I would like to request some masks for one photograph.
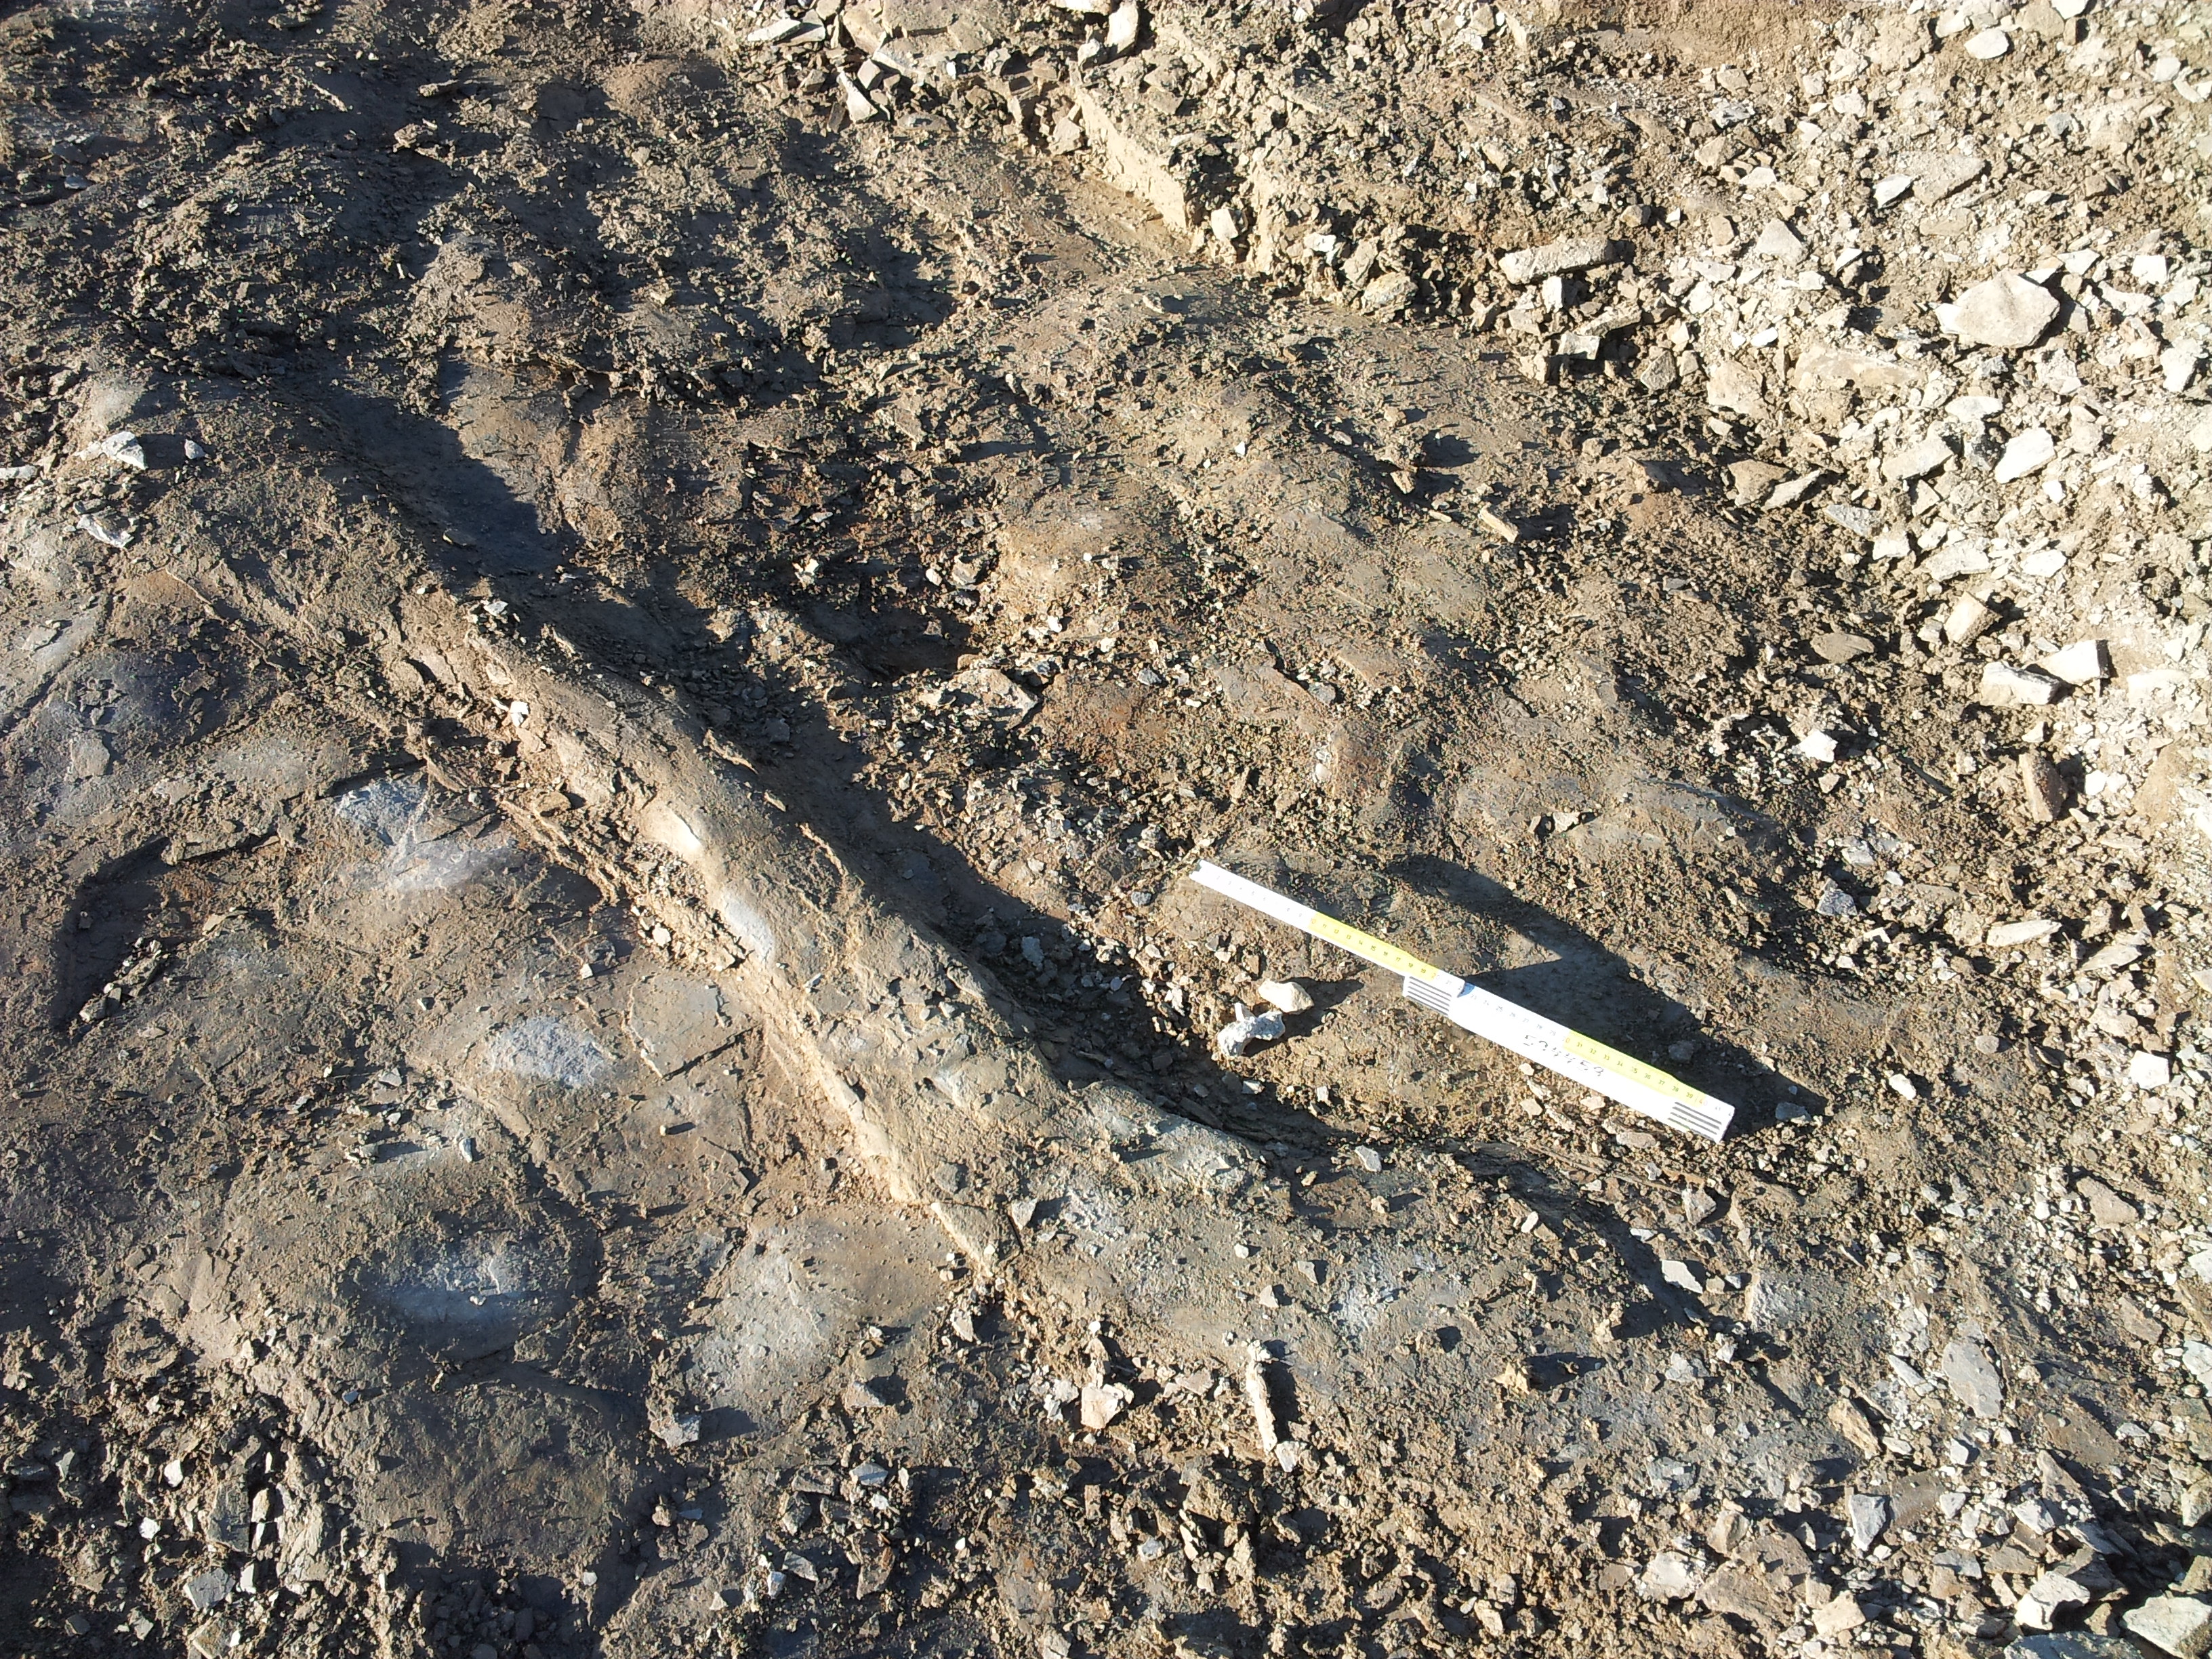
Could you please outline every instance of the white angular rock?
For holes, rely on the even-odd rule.
[[[882,112],[858,84],[848,76],[840,73],[838,80],[848,119],[857,125],[879,118]]]
[[[1942,635],[1947,642],[1955,647],[1965,647],[1985,631],[1996,621],[1996,612],[1983,600],[1971,594],[1964,594],[1955,601],[1945,617],[1942,625]]]
[[[2111,677],[2111,665],[2103,641],[2090,639],[2077,641],[2039,660],[2038,666],[2046,673],[2073,685],[2094,684]]]
[[[913,42],[896,38],[881,41],[872,48],[870,55],[876,64],[910,82],[921,82],[929,72],[924,68],[921,55],[915,48]]]
[[[1939,1373],[1956,1397],[1978,1418],[1987,1420],[2000,1416],[2003,1404],[2002,1381],[1983,1344],[1963,1335],[1952,1340],[1945,1350]]]
[[[1994,707],[2021,705],[2045,706],[2057,702],[2064,691],[2063,684],[2054,678],[2033,669],[2021,669],[2008,664],[1992,661],[1984,665],[1977,696],[1984,704]]]
[[[114,461],[133,471],[143,471],[146,469],[147,459],[142,443],[135,433],[126,430],[118,430],[78,452],[80,458],[95,458]]]
[[[75,524],[78,530],[102,544],[118,550],[128,549],[133,534],[128,529],[118,531],[110,529],[102,520],[89,514],[78,514]]]
[[[2200,1341],[2190,1340],[2183,1344],[2181,1357],[2185,1369],[2203,1385],[2212,1389],[2212,1346]]]
[[[2001,28],[1989,28],[1978,33],[1967,40],[1965,49],[1969,56],[1982,61],[1990,61],[2002,57],[2009,52],[2011,45],[2010,36]]]
[[[228,1600],[234,1588],[234,1581],[229,1573],[220,1569],[210,1569],[186,1579],[184,1588],[186,1598],[197,1611],[205,1612]]]
[[[2156,1597],[2123,1614],[2123,1622],[2131,1632],[2179,1659],[2202,1659],[2212,1648],[2212,1602],[2197,1597],[2171,1594]]]
[[[1966,546],[1947,546],[1937,550],[1919,568],[1917,574],[1932,582],[1947,581],[1962,574],[1978,574],[1989,571],[1992,567],[1987,550],[1978,545],[1970,544]]]
[[[2105,976],[2119,971],[2140,959],[2144,953],[2141,946],[2127,942],[2117,942],[2102,948],[2081,964],[2081,973],[2094,976]]]
[[[1134,1399],[1133,1391],[1122,1384],[1093,1383],[1084,1386],[1080,1396],[1080,1419],[1084,1428],[1094,1431],[1107,1428]]]
[[[1878,1494],[1850,1493],[1846,1499],[1846,1516],[1855,1547],[1862,1552],[1870,1549],[1888,1527],[1893,1512],[1890,1498]]]
[[[2051,936],[2059,931],[2059,923],[2046,918],[2032,917],[2012,922],[1996,925],[1988,930],[1983,940],[1986,947],[1994,950],[2009,950],[2036,942]]]
[[[1540,246],[1508,252],[1499,259],[1499,269],[1509,282],[1523,286],[1552,276],[1573,272],[1618,261],[1627,255],[1624,245],[1601,236],[1565,238]]]
[[[1701,1295],[1705,1288],[1704,1284],[1687,1263],[1678,1259],[1665,1259],[1661,1263],[1662,1274],[1666,1282],[1687,1291],[1695,1295]]]
[[[2164,1089],[2172,1080],[2171,1062],[2166,1056],[2145,1052],[2138,1052],[2130,1056],[2128,1078],[2137,1087],[2147,1090]]]
[[[1753,420],[1764,420],[1767,414],[1762,380],[1755,370],[1733,359],[1717,356],[1707,365],[1706,399],[1709,406],[1718,410],[1739,414]]]
[[[1662,1552],[1650,1559],[1638,1583],[1638,1594],[1649,1601],[1682,1601],[1693,1594],[1704,1575],[1693,1559],[1676,1551]]]
[[[1821,515],[1824,519],[1863,540],[1872,541],[1878,534],[1878,521],[1870,509],[1840,502],[1831,502],[1822,507]]]
[[[2047,429],[2034,427],[2016,434],[2008,440],[1994,471],[1995,481],[2000,483],[2010,483],[2034,473],[2053,459],[2057,453],[2056,441]]]
[[[1811,1622],[1817,1635],[1831,1640],[1867,1623],[1865,1613],[1855,1597],[1847,1594],[1834,1596],[1813,1611]]]
[[[1108,51],[1117,55],[1127,52],[1134,46],[1140,32],[1141,15],[1137,0],[1121,0],[1109,18],[1104,43]]]
[[[1808,252],[1807,246],[1784,221],[1778,219],[1768,222],[1753,244],[1753,252],[1763,257],[1793,264],[1802,261]]]
[[[1902,167],[1911,179],[1916,204],[1930,206],[1952,196],[1983,175],[1988,164],[1978,155],[1955,151],[1917,151],[1901,157]]]
[[[1265,981],[1255,988],[1261,999],[1282,1013],[1288,1014],[1307,1011],[1314,1006],[1313,998],[1302,984],[1288,981]]]
[[[2088,1589],[2063,1571],[2051,1569],[2036,1578],[2015,1605],[2015,1622],[2025,1629],[2049,1630],[2061,1609],[2071,1605],[2087,1605],[2094,1598]]]
[[[1233,1058],[1242,1057],[1253,1042],[1278,1040],[1284,1035],[1285,1028],[1281,1014],[1272,1011],[1254,1013],[1240,1002],[1234,1004],[1234,1018],[1217,1033],[1217,1046],[1224,1055]]]
[[[1939,471],[1952,462],[1954,453],[1948,437],[1932,434],[1889,457],[1882,465],[1882,476],[1893,483],[1911,482]]]
[[[1767,510],[1778,510],[1794,506],[1817,489],[1830,475],[1826,469],[1817,468],[1777,484],[1765,502]]]
[[[2034,345],[2059,313],[2060,301],[2049,290],[2014,273],[2003,273],[1966,290],[1959,298],[1948,320],[1951,331],[1966,343],[2019,350]]]
[[[1795,1324],[1806,1316],[1811,1302],[1802,1283],[1792,1278],[1764,1272],[1753,1272],[1744,1290],[1742,1318],[1747,1324],[1762,1330],[1778,1330]],[[1777,1121],[1791,1121],[1778,1108]],[[1796,1115],[1803,1115],[1803,1108],[1797,1107]]]

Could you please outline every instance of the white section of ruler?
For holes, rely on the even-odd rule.
[[[1731,1105],[1565,1026],[1469,984],[1449,1000],[1439,998],[1426,986],[1408,979],[1404,994],[1421,1006],[1442,1014],[1465,1029],[1674,1129],[1717,1141],[1724,1138],[1735,1111]]]
[[[1401,975],[1406,996],[1466,1030],[1677,1130],[1718,1141],[1725,1137],[1735,1108],[1623,1053],[1473,985],[1390,944],[1215,865],[1200,861],[1190,878],[1212,890]]]

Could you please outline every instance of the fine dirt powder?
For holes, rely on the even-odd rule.
[[[2207,7],[2164,4],[1007,3],[1000,0],[449,5],[59,0],[0,8],[0,1655],[597,1655],[2203,1654],[2212,1627],[2212,1232],[2208,1232],[2206,567],[2212,540]],[[1310,902],[1735,1103],[1725,1143],[1680,1136],[1456,1030],[1357,962],[1193,886],[1201,856]],[[1271,988],[1285,1032],[1230,1054],[1215,1036]]]

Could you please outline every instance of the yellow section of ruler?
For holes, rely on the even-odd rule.
[[[1692,1107],[1724,1104],[1658,1069],[1579,1033],[1571,1032],[1560,1041],[1562,1048],[1638,1084],[1657,1094]]]
[[[1405,951],[1316,910],[1305,929],[1314,935],[1402,977],[1414,979],[1455,994],[1463,982],[1458,978]]]

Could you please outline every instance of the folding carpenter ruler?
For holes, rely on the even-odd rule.
[[[1724,1138],[1735,1108],[1626,1054],[1469,983],[1398,947],[1209,862],[1200,862],[1190,878],[1216,892],[1401,976],[1406,997],[1483,1037],[1674,1129],[1718,1141]]]

